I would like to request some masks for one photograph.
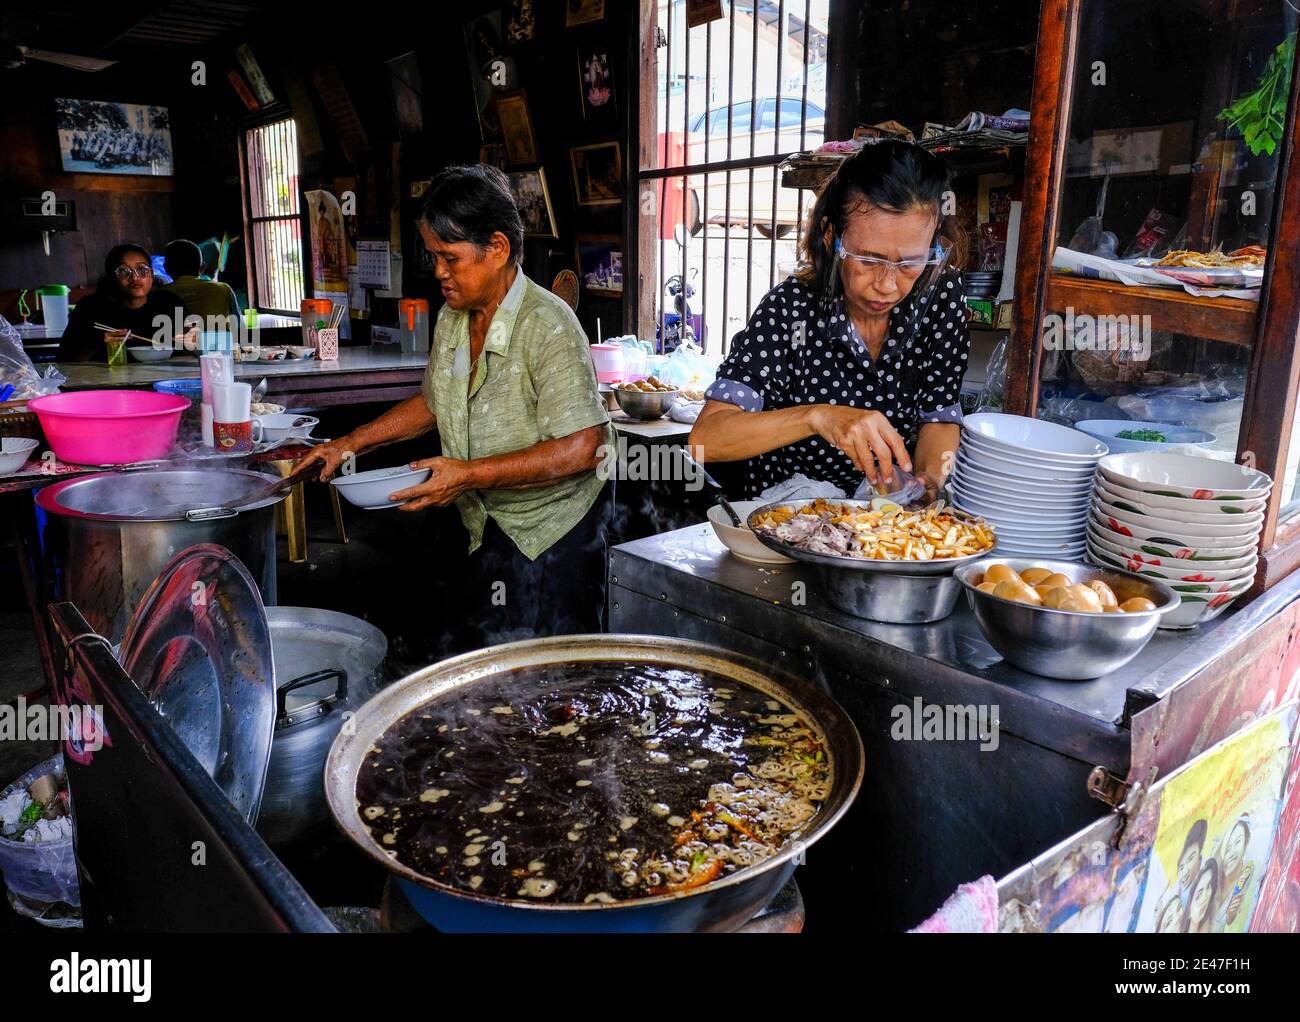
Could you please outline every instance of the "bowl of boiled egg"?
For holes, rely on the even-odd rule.
[[[1172,588],[1155,578],[1073,562],[1033,558],[1004,558],[992,557],[963,566],[955,572],[986,640],[1006,661],[1030,673],[1063,680],[1090,680],[1118,670],[1141,652],[1165,615],[1179,606],[1180,598]]]

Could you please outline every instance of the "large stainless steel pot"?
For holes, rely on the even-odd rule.
[[[200,543],[214,543],[232,551],[256,580],[266,604],[276,603],[276,573],[274,507],[284,495],[254,501],[250,499],[266,487],[268,475],[246,470],[202,470],[187,468],[163,468],[89,475],[47,486],[36,493],[36,502],[50,517],[47,545],[61,565],[62,598],[75,603],[94,630],[116,644],[122,637],[130,613],[163,567],[179,552]],[[176,508],[218,506],[237,509],[235,516],[188,522]]]
[[[555,637],[507,644],[465,654],[422,669],[382,690],[360,708],[349,726],[336,736],[325,764],[325,794],[336,823],[364,853],[394,874],[413,907],[442,931],[520,932],[719,931],[734,929],[758,913],[790,879],[802,850],[824,836],[847,810],[856,795],[863,776],[864,753],[860,737],[846,713],[822,690],[759,660],[700,643],[662,637],[612,634]],[[355,789],[358,772],[368,751],[392,725],[416,710],[490,678],[496,683],[525,667],[599,661],[629,661],[712,672],[764,691],[802,714],[825,736],[833,770],[832,789],[819,814],[798,841],[761,863],[693,891],[606,904],[550,904],[482,895],[456,888],[419,873],[392,858],[370,834],[358,810]]]
[[[314,608],[266,607],[277,688],[276,723],[264,793],[255,829],[272,845],[292,840],[329,818],[323,784],[324,763],[331,744],[345,721],[372,695],[379,684],[381,666],[387,652],[387,637],[373,625],[350,615]]]

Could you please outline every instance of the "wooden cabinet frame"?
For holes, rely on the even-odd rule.
[[[1178,291],[1131,287],[1052,275],[1051,262],[1055,243],[1077,53],[1079,19],[1083,0],[1043,0],[1040,13],[1016,285],[1015,317],[1009,347],[1005,407],[1009,412],[1034,416],[1038,408],[1042,326],[1044,312],[1067,305],[1088,313],[1134,312],[1151,316],[1153,327],[1251,346],[1251,353],[1237,458],[1274,478],[1260,544],[1261,560],[1251,596],[1269,587],[1300,565],[1300,515],[1278,522],[1300,366],[1300,174],[1299,75],[1293,76],[1285,133],[1279,144],[1278,185],[1268,244],[1269,253],[1258,306],[1236,299],[1198,299]]]

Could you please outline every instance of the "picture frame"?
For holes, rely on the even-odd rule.
[[[623,189],[621,151],[618,141],[612,141],[571,148],[569,152],[576,198],[579,205],[591,207],[615,205],[622,201]]]
[[[584,119],[599,117],[615,118],[617,114],[617,101],[609,57],[606,49],[593,47],[578,50],[578,69],[581,103]]]
[[[546,182],[544,168],[506,172],[511,189],[523,220],[525,237],[559,238],[548,188]]]
[[[622,239],[616,235],[593,234],[576,236],[576,263],[582,288],[588,295],[622,300],[624,292],[622,256]]]
[[[604,17],[605,9],[605,0],[567,0],[565,26],[570,28],[600,20]]]
[[[510,9],[510,19],[507,25],[506,32],[507,41],[512,44],[518,44],[532,41],[535,34],[535,17],[533,9],[533,0],[511,0]]]
[[[173,176],[174,163],[168,107],[93,100],[58,98],[54,101],[56,127],[63,172],[158,176]]]
[[[499,143],[490,143],[480,146],[478,162],[504,171],[506,167],[506,157],[504,145]]]
[[[519,91],[503,94],[496,97],[495,105],[508,165],[526,165],[540,163],[536,139],[529,114],[525,93]]]

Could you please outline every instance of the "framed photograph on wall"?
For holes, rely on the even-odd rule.
[[[605,0],[567,0],[565,26],[573,27],[602,19],[605,12]]]
[[[55,98],[55,117],[63,171],[68,172],[168,176],[173,176],[173,155],[169,113],[166,107],[86,100]]]
[[[620,150],[618,142],[607,142],[569,149],[576,197],[579,205],[590,206],[614,205],[621,201],[623,183]]]
[[[537,145],[524,93],[520,91],[496,97],[496,109],[499,120],[508,164],[513,165],[534,164],[539,162]]]
[[[552,238],[558,237],[553,211],[543,168],[506,173],[512,192],[523,219],[525,236]]]
[[[479,150],[479,162],[505,171],[506,165],[506,158],[505,149],[502,144],[494,143],[481,146]]]
[[[617,235],[579,235],[576,240],[578,274],[584,290],[591,296],[621,299],[624,294],[621,240]]]
[[[607,53],[603,50],[579,50],[578,59],[582,109],[584,118],[599,116],[615,117],[617,112],[614,82]]]

